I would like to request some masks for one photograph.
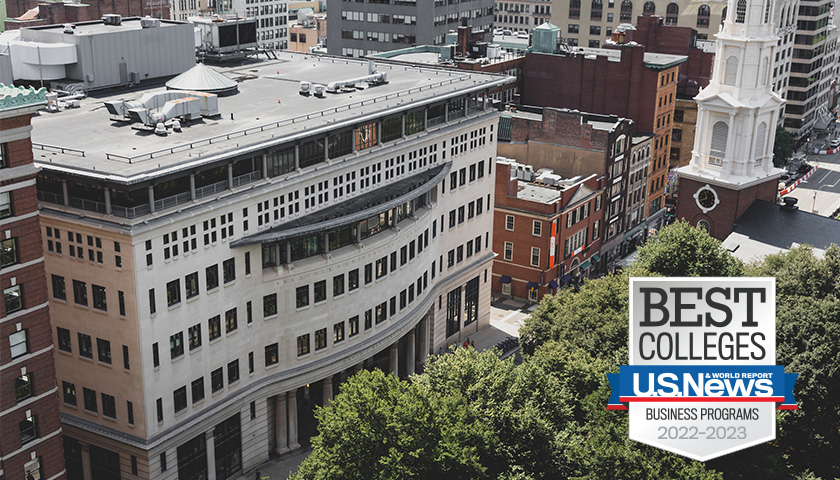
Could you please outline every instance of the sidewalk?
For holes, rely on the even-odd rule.
[[[493,348],[500,342],[512,336],[519,337],[518,330],[532,310],[526,302],[508,299],[507,300],[494,302],[491,306],[491,312],[490,325],[486,327],[469,337],[475,344],[476,350],[481,351]],[[273,480],[286,480],[294,472],[310,452],[312,448],[307,448],[279,458],[272,458],[258,467],[263,478],[267,477]],[[255,480],[255,470],[251,469],[239,476],[237,480]],[[518,354],[519,347],[506,353],[504,357]]]

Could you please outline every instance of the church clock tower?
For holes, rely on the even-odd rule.
[[[785,100],[771,90],[771,67],[779,38],[775,36],[772,20],[773,0],[729,0],[727,17],[717,37],[713,76],[708,86],[695,97],[698,107],[695,143],[690,164],[677,170],[679,181],[676,215],[694,225],[706,228],[713,237],[723,241],[731,232],[735,221],[757,199],[776,202],[778,179],[785,171],[773,167],[772,160],[776,123]]]

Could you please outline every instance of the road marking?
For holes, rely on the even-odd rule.
[[[817,183],[819,184],[823,182],[832,172],[833,171],[828,171],[825,176],[822,177]]]
[[[520,311],[515,311],[498,321],[504,322],[517,315],[523,313]]]

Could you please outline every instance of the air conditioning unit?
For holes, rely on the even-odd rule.
[[[117,14],[106,14],[101,17],[101,19],[105,25],[112,25],[116,26],[121,25],[121,21],[122,19],[121,15]]]

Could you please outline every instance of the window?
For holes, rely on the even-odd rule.
[[[98,310],[107,311],[107,305],[105,287],[100,286],[93,284],[91,287],[92,291],[93,303],[93,307]]]
[[[359,315],[352,317],[348,320],[349,326],[349,336],[352,337],[358,334],[359,332]]]
[[[531,250],[531,266],[539,267],[540,265],[540,248],[536,247],[532,247]]]
[[[738,0],[736,8],[736,16],[735,23],[741,23],[741,24],[745,23],[745,17],[747,8],[747,4],[746,0]],[[700,7],[702,12],[703,6],[708,10],[709,6],[704,5]],[[702,13],[698,13],[698,24],[699,22],[699,18]]]
[[[457,287],[457,288],[449,292],[447,296],[446,330],[446,336],[448,337],[459,331],[460,327],[460,313],[461,287]]]
[[[245,275],[247,276],[251,274],[250,253],[251,252],[245,252],[244,256],[245,270]]]
[[[272,294],[264,296],[263,303],[264,317],[269,317],[277,314],[277,294]]]
[[[708,27],[710,22],[710,7],[705,4],[699,6],[697,15],[696,26],[699,27]],[[743,3],[745,13],[746,2],[745,0],[738,0]],[[739,23],[743,23],[743,16],[742,14],[741,19]],[[740,8],[740,2],[739,5]]]
[[[66,300],[65,278],[57,275],[51,275],[52,282],[52,286],[53,298],[61,300]]]
[[[129,425],[134,425],[134,417],[133,404],[130,400],[126,402],[127,412],[127,420]]]
[[[533,236],[535,236],[540,237],[541,235],[542,226],[542,222],[534,219],[533,224],[532,232]]]
[[[512,261],[513,253],[513,243],[511,242],[505,242],[504,247],[504,260],[508,261]]]
[[[274,343],[265,347],[265,363],[266,367],[277,364],[279,362],[278,343]]]
[[[8,217],[12,215],[11,200],[11,192],[2,192],[0,195],[0,218]]]
[[[86,283],[77,280],[73,280],[74,298],[74,302],[79,305],[88,306],[87,294],[87,290]]]
[[[479,282],[479,277],[475,277],[467,283],[465,287],[464,306],[465,315],[464,324],[465,326],[472,323],[478,319]]]
[[[62,383],[63,399],[64,403],[68,405],[76,406],[77,402],[75,390],[75,384],[64,381]]]
[[[19,423],[19,429],[20,433],[21,445],[30,442],[38,437],[37,430],[36,418],[34,415],[28,417],[23,421]]]
[[[333,342],[338,343],[344,340],[345,332],[345,326],[344,322],[339,322],[334,325],[334,337]]]
[[[160,460],[161,472],[163,472],[167,470],[167,463],[166,452],[162,452],[159,457]]]
[[[512,215],[506,215],[506,218],[505,229],[509,231],[513,231],[514,229],[514,216]]]
[[[371,283],[373,280],[373,265],[371,264],[366,264],[364,268],[365,282],[366,285]]]
[[[714,124],[713,128],[710,152],[709,155],[709,163],[712,165],[721,166],[726,153],[728,138],[728,125],[723,121],[719,121]]]
[[[326,292],[326,280],[315,282],[314,287],[314,303],[318,303],[326,300],[327,293]]]
[[[315,351],[325,348],[327,345],[327,337],[326,328],[316,330],[315,335]]]
[[[125,299],[125,295],[123,291],[118,291],[118,299],[119,315],[121,316],[125,316],[126,314]]]
[[[309,338],[309,334],[305,334],[297,337],[297,355],[300,356],[307,354],[310,352]]]
[[[203,400],[205,392],[204,387],[204,379],[205,378],[201,377],[191,382],[192,402],[194,404],[202,400]]]
[[[91,412],[98,412],[97,399],[96,392],[87,388],[83,388],[84,405],[84,409]]]
[[[208,291],[217,288],[219,284],[218,266],[219,265],[215,264],[210,266],[205,269],[206,283],[206,287]]]
[[[208,334],[210,342],[221,337],[221,315],[216,315],[208,320]]]
[[[154,343],[152,346],[153,354],[153,367],[158,368],[160,364],[159,353],[158,343]]]
[[[225,320],[226,328],[225,332],[228,334],[234,331],[238,328],[237,315],[237,310],[235,307],[225,312]]]
[[[58,347],[60,351],[71,353],[72,351],[70,335],[70,331],[61,327],[57,327],[57,331]]]
[[[387,302],[384,302],[378,305],[377,305],[375,313],[376,319],[376,323],[379,324],[387,319]]]
[[[182,386],[174,391],[173,394],[174,411],[177,413],[183,410],[187,407],[187,401],[186,386]]]
[[[9,335],[10,350],[11,358],[16,358],[28,353],[27,329],[23,329]]]
[[[156,312],[155,292],[153,288],[148,291],[149,299],[149,303],[150,315],[154,315]]]
[[[17,263],[18,259],[17,256],[17,240],[14,238],[10,238],[5,240],[0,241],[0,268]]]
[[[22,285],[15,285],[4,290],[4,296],[6,312],[7,315],[15,311],[23,309],[22,289]]]
[[[223,274],[224,282],[227,283],[234,281],[236,277],[235,266],[235,258],[231,258],[224,261],[223,264]]]
[[[248,355],[248,368],[249,374],[253,374],[255,370],[254,363],[254,356],[253,352],[249,352]]]
[[[296,292],[296,308],[301,308],[305,307],[309,305],[309,285],[304,285],[306,286],[297,287]]]
[[[345,287],[344,276],[343,274],[334,276],[333,283],[333,295],[336,296],[343,295]]]
[[[180,303],[181,299],[180,284],[180,280],[176,279],[176,280],[169,282],[166,287],[167,295],[167,302],[168,306],[173,306]]]
[[[28,373],[20,376],[15,379],[15,392],[16,402],[30,397],[34,394],[33,389],[32,374]]]
[[[184,354],[183,337],[183,332],[179,332],[170,336],[170,350],[171,360],[179,357]]]
[[[195,273],[190,274],[185,277],[185,282],[186,298],[188,299],[197,296],[199,292],[198,272],[193,272]]]
[[[201,324],[197,324],[188,328],[188,334],[189,348],[191,351],[201,346],[202,345],[201,330]]]
[[[221,367],[211,372],[211,389],[213,393],[215,393],[224,388],[224,384],[223,375],[223,370]]]
[[[162,398],[158,398],[157,400],[156,398],[156,407],[157,419],[158,423],[163,422],[164,418],[163,409]]]
[[[115,419],[116,415],[115,399],[113,396],[103,393],[101,394],[103,410],[102,413],[104,417]]]
[[[98,338],[97,339],[97,346],[98,360],[103,363],[110,364],[112,363],[111,356],[110,341]]]

